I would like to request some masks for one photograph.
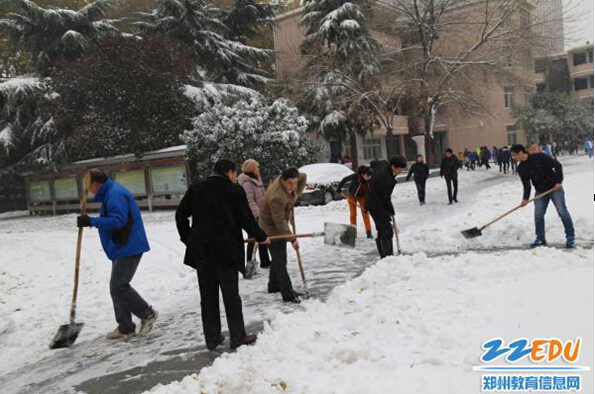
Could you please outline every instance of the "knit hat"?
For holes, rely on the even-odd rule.
[[[256,168],[259,167],[259,163],[256,161],[252,159],[249,159],[245,161],[242,166],[242,172],[245,173],[253,173]]]

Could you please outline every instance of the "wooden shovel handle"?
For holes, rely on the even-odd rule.
[[[523,207],[523,206],[519,205],[503,214],[481,227],[480,231],[484,229],[492,224],[508,215],[513,212]],[[557,188],[552,188],[547,191],[540,194],[529,200],[528,200],[527,204],[528,204],[549,194],[555,191],[556,189]]]
[[[306,287],[306,283],[305,274],[301,258],[300,250],[296,248],[295,252],[296,250],[297,259],[301,275],[302,280],[305,287]],[[292,224],[294,236],[296,235],[295,213],[293,207],[292,209]]]
[[[75,319],[76,302],[77,298],[79,278],[80,257],[81,251],[82,239],[83,231],[83,227],[79,227],[78,234],[76,250],[75,264],[74,285],[70,315],[71,324],[73,324]],[[81,198],[81,215],[84,215],[86,213],[87,205],[87,190],[85,186],[82,193]],[[85,185],[88,183],[85,180]]]
[[[272,236],[271,236],[267,238],[271,241],[286,240],[297,238],[312,237],[317,236],[323,234],[313,233],[303,233],[301,234],[291,234]],[[249,238],[244,240],[245,243],[252,243],[259,242],[254,238]]]

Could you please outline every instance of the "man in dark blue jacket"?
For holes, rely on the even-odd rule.
[[[132,194],[122,186],[110,180],[104,171],[97,169],[91,169],[86,178],[86,188],[94,197],[94,201],[101,202],[100,217],[92,217],[83,214],[77,218],[77,227],[94,227],[98,229],[101,242],[106,255],[112,262],[112,268],[110,282],[110,291],[114,308],[115,316],[118,326],[114,331],[107,334],[106,339],[116,339],[126,336],[135,334],[136,327],[132,319],[132,314],[141,319],[141,327],[138,334],[145,335],[152,329],[157,317],[157,313],[130,285],[143,254],[150,250],[139,208]]]
[[[530,247],[546,246],[544,214],[551,199],[564,225],[566,237],[566,247],[574,247],[575,235],[572,219],[566,207],[565,202],[564,191],[562,187],[563,175],[562,167],[560,163],[544,153],[539,153],[529,154],[523,145],[517,144],[511,147],[510,151],[514,160],[518,161],[517,171],[523,184],[524,191],[521,206],[527,205],[530,195],[532,182],[537,195],[553,188],[557,190],[535,201],[535,211],[534,215],[536,238]]]

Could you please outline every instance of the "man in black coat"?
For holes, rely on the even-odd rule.
[[[426,181],[429,176],[429,169],[428,164],[424,163],[424,159],[422,155],[417,155],[415,163],[411,167],[405,180],[408,181],[413,174],[417,190],[418,198],[421,205],[425,205],[425,189]]]
[[[534,201],[535,209],[534,215],[536,239],[531,245],[531,247],[546,246],[544,217],[550,200],[552,201],[564,226],[566,237],[566,247],[570,248],[574,246],[575,240],[575,232],[571,217],[566,207],[564,191],[562,186],[563,178],[563,174],[562,165],[551,157],[543,153],[529,154],[524,146],[517,143],[511,147],[511,153],[514,160],[518,161],[517,171],[523,184],[523,198],[520,205],[523,206],[527,205],[530,197],[531,187],[531,182],[536,189],[536,194],[540,194],[551,189],[556,189],[553,192]]]
[[[460,166],[459,160],[452,154],[452,149],[446,149],[446,150],[442,159],[440,170],[440,176],[446,180],[448,194],[449,204],[450,206],[453,202],[458,203],[457,197],[458,187],[457,171]]]
[[[381,258],[389,255],[393,255],[393,248],[392,244],[393,230],[391,220],[395,213],[394,208],[392,204],[391,197],[396,181],[394,177],[402,172],[403,168],[407,165],[405,158],[398,156],[390,159],[389,163],[383,160],[371,162],[371,166],[374,171],[369,184],[369,191],[365,198],[365,208],[371,215],[375,223],[377,234],[376,244]]]
[[[189,187],[176,212],[176,222],[181,241],[187,246],[183,263],[196,269],[198,278],[201,301],[201,311],[204,335],[208,350],[213,350],[225,340],[221,332],[219,304],[219,287],[222,293],[230,335],[230,346],[232,350],[240,346],[255,342],[256,336],[246,334],[238,285],[238,272],[245,273],[244,256],[244,246],[242,229],[259,242],[268,243],[268,238],[253,218],[244,189],[235,183],[237,175],[235,163],[228,159],[221,159],[214,164],[212,176]],[[188,217],[192,217],[192,225],[190,226]]]

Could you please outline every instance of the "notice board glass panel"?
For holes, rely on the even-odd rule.
[[[182,194],[186,192],[187,188],[187,182],[185,166],[173,166],[169,167],[155,168],[151,169],[151,179],[154,194]]]
[[[144,172],[143,170],[135,170],[133,171],[128,171],[124,172],[116,173],[115,177],[115,181],[123,186],[131,192],[135,196],[146,196],[147,194]]]
[[[31,182],[29,186],[30,196],[31,202],[37,203],[40,202],[51,202],[51,197],[49,183],[47,180],[43,181]]]

